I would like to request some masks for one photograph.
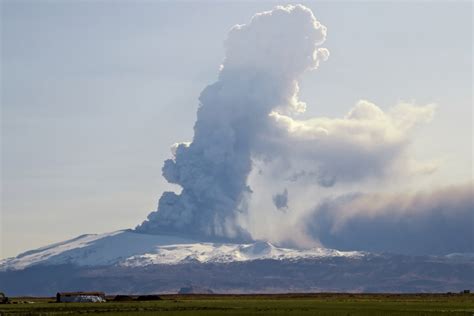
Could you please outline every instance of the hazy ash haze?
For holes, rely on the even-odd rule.
[[[191,33],[186,24],[204,23],[197,32],[216,28],[194,12],[195,4],[156,3],[156,18],[143,8],[150,4],[74,4],[30,3],[40,11],[24,10],[28,2],[6,1],[2,3],[2,258],[38,245],[17,239],[24,233],[26,239],[78,218],[83,230],[112,229],[112,224],[133,226],[146,214],[130,201],[147,199],[141,190],[146,186],[147,195],[162,189],[157,208],[134,230],[148,234],[171,234],[199,239],[236,241],[265,240],[278,245],[305,248],[320,246],[338,249],[404,253],[444,254],[474,251],[474,196],[472,166],[472,48],[465,43],[472,39],[472,3],[456,3],[446,13],[443,4],[429,4],[425,12],[418,4],[340,4],[314,3],[277,6],[270,4],[202,4],[217,12],[230,12],[215,23],[228,28],[185,41]],[[71,40],[91,45],[80,56],[61,45],[60,56],[46,47]],[[393,18],[358,20],[361,6],[378,13],[383,8]],[[58,11],[68,17],[75,6],[79,16],[71,20],[43,20]],[[181,25],[166,18],[171,12],[183,16]],[[414,29],[416,17],[422,11],[427,22]],[[160,160],[164,160],[161,174],[168,183],[158,183]],[[103,54],[96,69],[92,66],[97,54]],[[145,10],[141,25],[132,23]],[[108,39],[114,50],[108,50],[101,37]],[[98,22],[103,15],[116,25]],[[57,22],[66,29],[52,31]],[[111,9],[116,18],[106,17]],[[39,53],[36,60],[30,51]]]

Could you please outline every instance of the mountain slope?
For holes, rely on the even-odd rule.
[[[336,250],[321,248],[316,248],[308,250],[301,250],[276,247],[269,243],[259,241],[249,244],[199,242],[189,239],[174,236],[141,234],[126,230],[109,233],[83,235],[76,238],[23,253],[14,258],[5,259],[0,261],[0,271],[24,269],[36,265],[48,265],[71,264],[79,266],[98,266],[115,265],[133,267],[144,266],[152,264],[175,264],[195,261],[201,263],[214,262],[219,263],[265,259],[285,260],[322,257],[330,256],[335,257],[350,257],[363,256],[362,252],[341,252]]]
[[[203,242],[175,236],[140,234],[127,230],[103,234],[86,235],[23,253],[16,257],[0,260],[0,286],[9,295],[53,295],[59,291],[104,291],[109,294],[176,293],[181,287],[192,286],[205,289],[211,289],[216,293],[318,292],[323,291],[356,292],[455,292],[465,289],[474,288],[474,262],[472,254],[454,254],[446,256],[415,256],[391,254],[375,254],[363,252],[344,252],[322,248],[305,250],[282,248],[260,241],[248,244]]]

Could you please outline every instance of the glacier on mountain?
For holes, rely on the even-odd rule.
[[[282,260],[292,260],[304,258],[333,257],[359,257],[365,253],[354,251],[346,252],[323,248],[301,249],[294,249],[277,247],[268,242],[260,241],[245,244],[224,242],[220,243],[198,241],[186,238],[168,235],[154,235],[138,233],[130,230],[122,230],[109,233],[82,235],[73,239],[25,252],[13,258],[4,259],[0,261],[0,271],[13,270],[21,270],[36,265],[48,265],[71,264],[79,266],[105,266],[112,265],[130,267],[139,267],[156,264],[175,264],[191,262],[207,263],[211,262],[220,263],[259,260],[265,259]]]

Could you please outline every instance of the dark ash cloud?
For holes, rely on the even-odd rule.
[[[295,96],[298,91],[297,79],[303,72],[316,68],[321,60],[327,59],[329,52],[325,49],[316,47],[325,41],[326,28],[317,21],[310,9],[300,5],[278,6],[274,10],[256,14],[247,25],[237,25],[232,28],[225,43],[226,55],[217,82],[205,88],[199,99],[200,103],[192,142],[176,144],[173,148],[174,157],[165,161],[162,175],[170,182],[182,187],[182,193],[165,192],[160,199],[157,211],[151,213],[146,221],[137,227],[137,231],[157,234],[167,232],[216,238],[222,237],[243,240],[250,239],[250,235],[236,223],[236,215],[246,211],[246,201],[252,192],[247,183],[247,178],[252,169],[252,154],[258,150],[258,139],[272,122],[269,116],[273,109],[279,107],[289,112],[298,110],[304,106]]]
[[[288,209],[288,191],[285,187],[284,192],[275,194],[272,199],[274,204],[276,208],[280,210],[284,210]]]
[[[307,231],[315,238],[319,239],[324,246],[343,250],[361,250],[379,252],[389,252],[411,254],[446,254],[460,252],[474,252],[474,197],[473,182],[467,184],[443,188],[429,192],[402,194],[353,194],[327,200],[316,208],[308,218]]]

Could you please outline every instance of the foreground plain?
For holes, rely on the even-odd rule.
[[[125,302],[89,303],[54,303],[53,298],[13,298],[14,304],[0,305],[0,315],[72,315],[76,314],[87,315],[228,315],[332,315],[336,316],[378,315],[474,315],[474,295],[420,294],[403,295],[391,294],[321,294],[256,295],[163,295],[160,301],[143,302],[133,301]]]

